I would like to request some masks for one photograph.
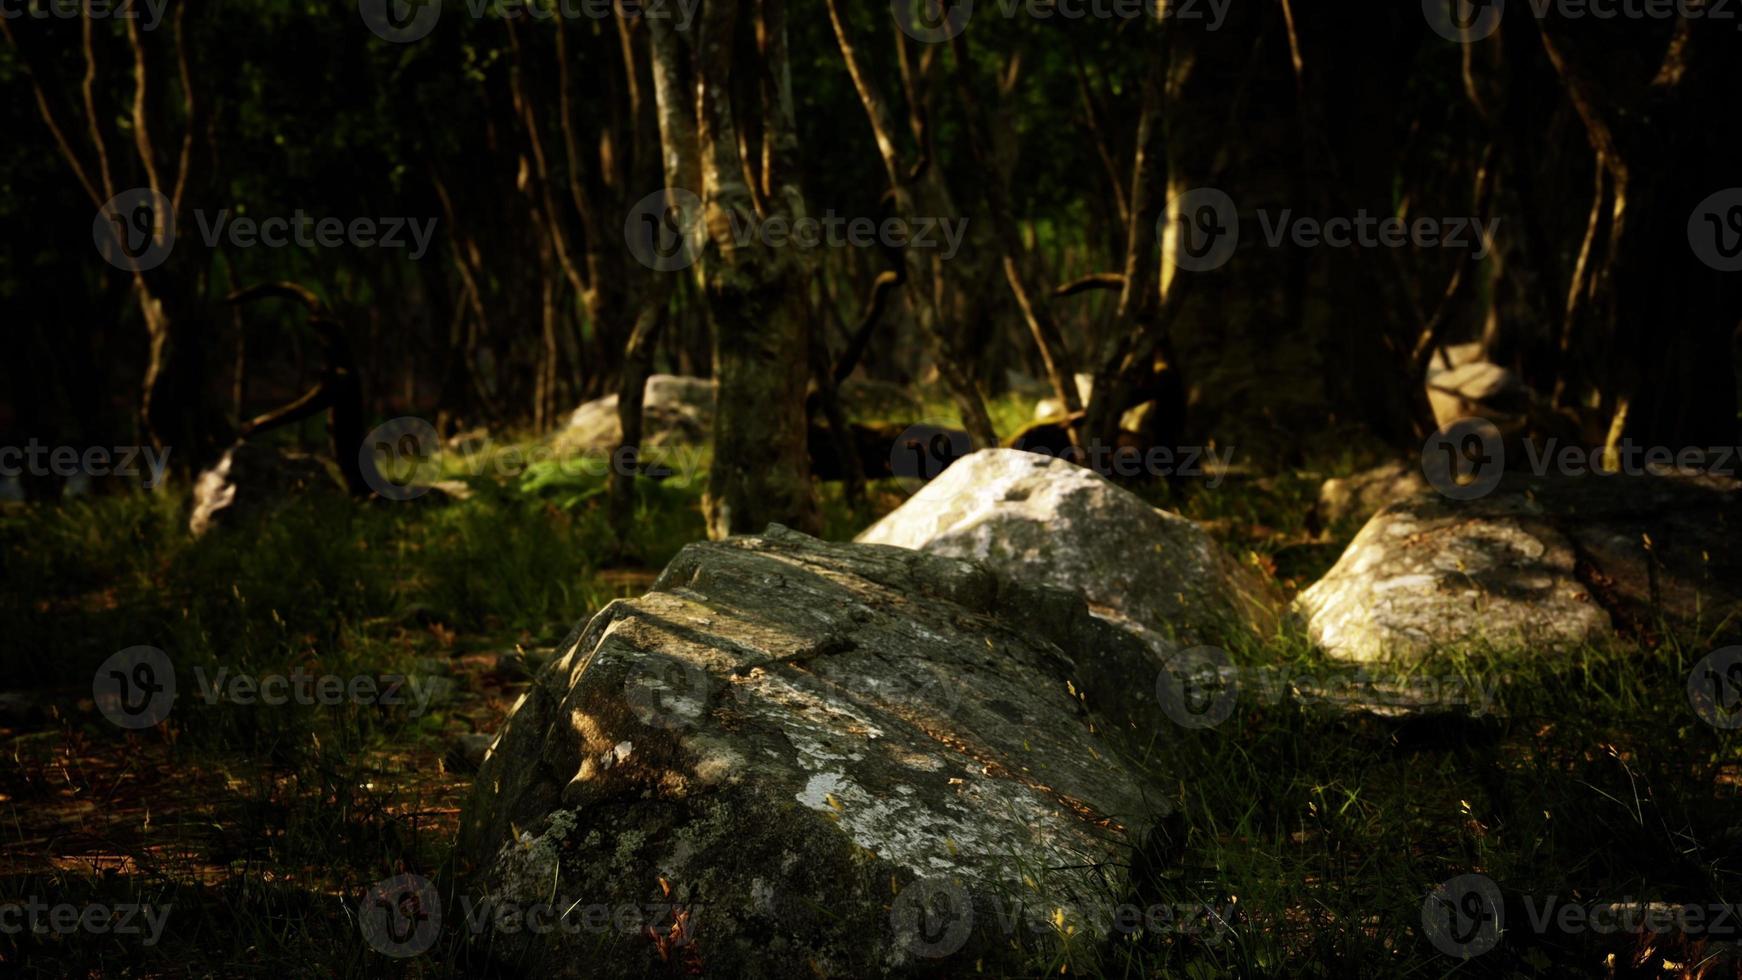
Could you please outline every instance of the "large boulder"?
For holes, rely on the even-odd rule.
[[[516,706],[485,758],[462,828],[462,855],[476,870],[470,902],[489,902],[495,921],[488,944],[494,954],[540,976],[641,977],[667,970],[754,977],[1010,974],[1030,965],[1020,946],[1041,941],[1056,910],[1075,930],[1106,930],[1133,853],[1158,810],[1121,748],[1150,737],[1152,696],[1157,650],[1095,616],[1071,594],[1003,578],[978,565],[896,548],[825,543],[773,525],[765,535],[688,546],[640,599],[613,602],[569,638]],[[588,919],[534,931],[518,927],[517,909],[570,909]],[[600,920],[597,908],[631,912]]]
[[[1384,508],[1367,523],[1332,570],[1295,601],[1313,640],[1335,658],[1359,661],[1391,659],[1409,661],[1461,650],[1525,651],[1548,654],[1621,641],[1655,643],[1665,625],[1693,643],[1711,642],[1715,630],[1742,622],[1742,568],[1725,544],[1736,539],[1742,512],[1735,483],[1706,478],[1637,476],[1536,477],[1509,473],[1494,493],[1472,501],[1452,501],[1430,490]]]
[[[194,486],[188,531],[196,538],[225,523],[247,525],[278,509],[302,494],[310,492],[344,492],[344,486],[335,466],[323,457],[241,441],[231,446],[214,464],[198,474]]]
[[[1096,610],[1116,615],[1182,643],[1205,643],[1266,638],[1277,632],[1283,601],[1269,578],[1235,561],[1195,522],[1155,507],[1086,468],[1043,455],[1010,449],[987,449],[963,457],[856,539],[862,542],[894,545],[983,562],[1002,574],[1045,583],[1081,594]]]

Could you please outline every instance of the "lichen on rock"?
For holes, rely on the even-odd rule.
[[[1033,926],[1053,915],[1087,929],[1102,926],[1125,886],[1122,870],[1165,803],[1149,797],[1135,751],[1152,735],[1157,648],[1099,619],[1076,596],[1003,578],[976,564],[892,547],[830,544],[773,526],[766,534],[686,547],[643,598],[613,603],[569,638],[508,721],[483,769],[465,819],[462,849],[475,866],[472,891],[524,901],[537,881],[562,904],[659,906],[673,921],[646,932],[527,932],[491,936],[493,953],[556,975],[641,976],[674,955],[692,958],[714,976],[863,976],[945,972],[979,963],[1017,968],[1022,946],[1047,941]]]

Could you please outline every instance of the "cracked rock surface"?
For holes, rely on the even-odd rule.
[[[722,976],[945,975],[1023,966],[1017,947],[1042,940],[1056,914],[1075,929],[1104,929],[1124,886],[1122,869],[1163,807],[1125,748],[1146,742],[1156,727],[1153,682],[1160,649],[1089,613],[1080,597],[1007,579],[975,564],[892,547],[825,543],[774,525],[763,535],[688,546],[640,599],[612,603],[568,639],[514,710],[483,764],[462,833],[462,852],[473,867],[472,901],[633,910],[601,927],[490,935],[492,955],[551,976],[643,976],[666,969]]]

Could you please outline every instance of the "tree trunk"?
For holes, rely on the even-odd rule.
[[[791,220],[804,215],[804,203],[790,164],[794,143],[784,4],[779,0],[763,0],[758,12],[759,64],[744,56],[735,42],[740,10],[736,0],[707,0],[703,7],[695,51],[697,141],[706,237],[700,263],[702,289],[714,335],[714,373],[717,382],[714,459],[703,504],[710,537],[760,532],[775,521],[814,534],[822,525],[809,469],[804,404],[809,362],[803,298],[804,270],[790,249],[770,249],[755,238],[740,247],[733,228],[776,218]],[[733,110],[746,118],[758,107],[733,105],[733,69],[773,81],[771,99],[765,94],[761,118],[771,152],[764,157],[760,193],[752,194]],[[760,198],[767,212],[758,214],[754,203]]]

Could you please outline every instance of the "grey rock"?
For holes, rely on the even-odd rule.
[[[1692,643],[1709,642],[1715,629],[1735,629],[1742,611],[1742,564],[1729,546],[1742,523],[1738,485],[1734,481],[1678,476],[1542,477],[1508,474],[1494,494],[1472,501],[1450,501],[1430,491],[1384,508],[1364,527],[1332,570],[1295,601],[1313,640],[1333,656],[1346,660],[1417,659],[1462,648],[1489,648],[1551,654],[1582,646],[1663,639],[1657,631],[1665,626]]]
[[[714,412],[715,388],[713,380],[674,375],[656,374],[648,377],[644,389],[643,422],[643,443],[647,446],[660,446],[675,442],[696,443],[704,441],[711,433]],[[621,442],[617,394],[583,403],[572,413],[567,427],[558,437],[559,444],[581,450],[611,450]]]
[[[472,891],[499,903],[633,909],[628,926],[491,934],[492,953],[543,976],[636,977],[694,962],[709,975],[761,977],[1005,974],[1028,963],[1011,941],[1039,943],[1049,930],[1026,924],[1060,909],[1076,929],[1105,931],[1124,886],[1122,867],[1160,809],[1125,753],[1154,730],[1153,687],[1158,651],[1091,614],[1075,595],[1005,579],[978,565],[897,548],[825,543],[772,525],[765,535],[691,545],[677,556],[648,595],[612,603],[559,646],[560,655],[515,706],[477,778],[460,837],[463,857],[477,869]],[[922,907],[938,913],[929,930],[915,925]],[[1005,933],[999,911],[1017,917],[1016,934]]]
[[[1081,594],[1095,610],[1132,621],[1178,642],[1203,643],[1267,638],[1277,631],[1284,602],[1270,579],[1232,559],[1205,530],[1187,518],[1156,508],[1090,470],[1051,457],[1009,449],[987,449],[961,458],[897,509],[857,537],[861,542],[893,545],[982,562],[1010,577],[1041,582]]]

